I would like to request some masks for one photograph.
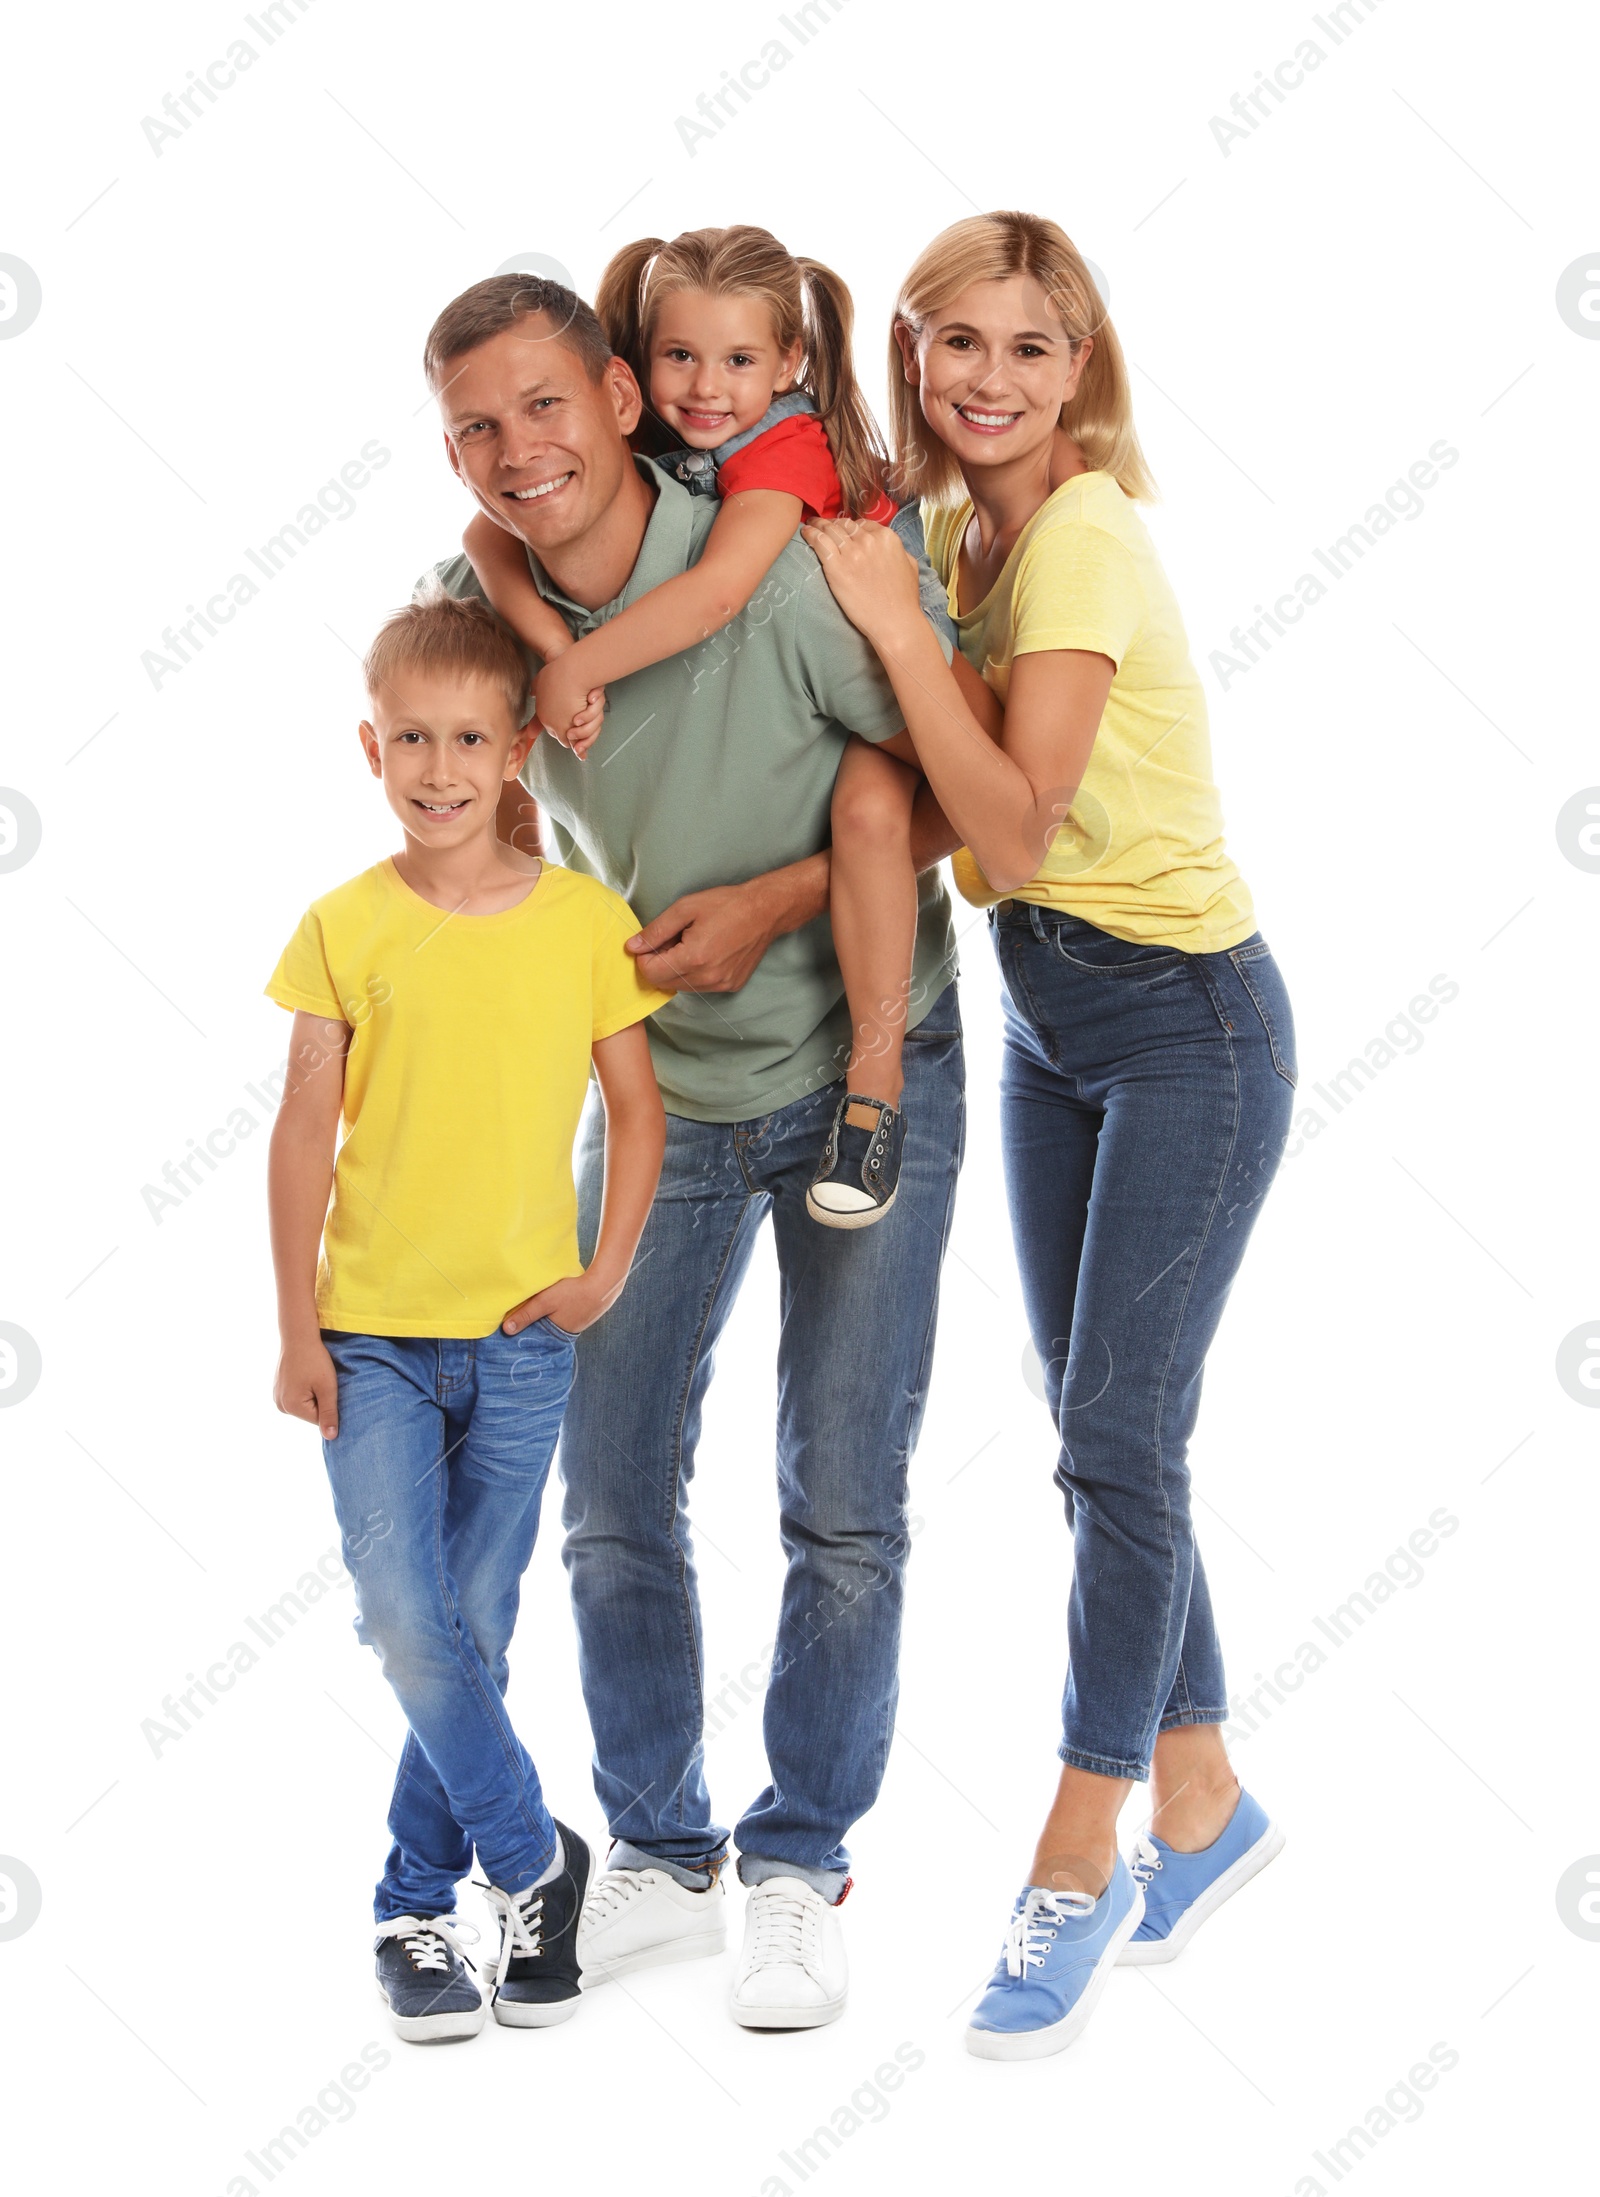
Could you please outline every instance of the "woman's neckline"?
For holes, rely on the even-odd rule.
[[[1014,562],[1040,518],[1057,500],[1080,488],[1088,479],[1105,477],[1101,468],[1088,468],[1073,476],[1047,495],[1023,524],[988,590],[971,609],[959,609],[954,614],[958,621],[976,617],[992,602],[1001,589]],[[954,564],[954,575],[959,590],[961,548],[975,512],[975,506],[970,493],[957,514],[959,523]]]

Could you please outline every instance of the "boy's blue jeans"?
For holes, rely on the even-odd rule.
[[[474,1853],[493,1885],[518,1892],[539,1878],[553,1857],[556,1836],[535,1768],[506,1713],[507,1653],[573,1368],[574,1339],[542,1319],[514,1337],[438,1340],[323,1332],[338,1375],[339,1435],[323,1446],[347,1565],[355,1580],[358,1638],[375,1649],[410,1725],[388,1813],[393,1842],[375,1898],[375,1919],[450,1914]]]
[[[744,1881],[791,1874],[833,1899],[847,1881],[847,1831],[877,1798],[894,1725],[908,1520],[907,1471],[926,1401],[940,1274],[964,1140],[964,1083],[957,992],[952,982],[905,1041],[907,1140],[896,1207],[872,1227],[846,1233],[814,1222],[804,1205],[843,1086],[833,1082],[758,1120],[708,1124],[670,1115],[664,1168],[627,1291],[583,1338],[562,1447],[567,1545],[583,1683],[596,1745],[595,1783],[614,1839],[613,1866],[655,1866],[690,1882],[725,1853],[728,1833],[713,1817],[703,1764],[705,1661],[687,1497],[715,1351],[764,1221],[771,1215],[779,1273],[778,1426],[751,1417],[742,1468],[771,1484],[776,1447],[777,1522],[787,1562],[774,1643],[752,1638],[736,1656],[743,1683],[757,1689],[770,1656],[763,1728],[771,1779],[735,1827]],[[579,1141],[580,1248],[592,1245],[600,1208],[603,1122],[593,1109]]]

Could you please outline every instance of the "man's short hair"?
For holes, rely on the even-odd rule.
[[[375,704],[381,694],[402,697],[406,671],[442,673],[464,680],[476,677],[496,683],[509,703],[515,725],[522,724],[530,689],[527,664],[514,634],[499,620],[487,603],[475,598],[452,598],[442,592],[395,612],[383,623],[362,664],[368,695]]]
[[[598,381],[612,355],[612,346],[592,308],[565,285],[530,274],[511,273],[493,276],[471,286],[443,309],[430,330],[424,349],[424,376],[437,395],[447,380],[450,364],[531,315],[543,316],[552,324],[551,340],[560,342],[578,357],[592,383]]]

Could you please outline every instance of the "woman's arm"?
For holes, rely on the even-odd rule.
[[[501,1325],[512,1336],[542,1317],[549,1317],[558,1327],[575,1334],[596,1322],[622,1292],[656,1191],[665,1144],[665,1113],[651,1062],[643,1021],[595,1043],[591,1053],[605,1108],[604,1191],[600,1227],[593,1256],[582,1275],[558,1281],[511,1309]]]
[[[492,607],[526,645],[547,662],[573,648],[572,637],[561,615],[544,601],[533,581],[521,542],[481,512],[470,521],[463,535],[463,548]]]
[[[747,490],[728,499],[717,516],[700,560],[686,571],[648,591],[641,599],[582,639],[541,673],[535,690],[539,722],[560,734],[591,690],[692,647],[726,625],[744,609],[800,523],[804,507],[798,496],[775,490]]]
[[[1019,656],[1011,668],[1000,746],[970,706],[918,607],[913,574],[898,543],[887,554],[882,529],[829,520],[804,528],[839,604],[875,648],[900,702],[916,755],[941,807],[998,893],[1010,892],[1035,876],[1086,770],[1115,669],[1110,658],[1084,651],[1057,650]]]
[[[273,1394],[278,1410],[318,1425],[326,1439],[338,1433],[337,1381],[332,1361],[321,1339],[315,1292],[319,1252],[333,1178],[336,1136],[342,1103],[345,1057],[352,1031],[345,1024],[297,1010],[290,1040],[289,1073],[270,1140],[268,1174],[270,1234],[277,1289],[281,1350]]]

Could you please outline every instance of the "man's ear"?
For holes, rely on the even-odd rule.
[[[453,472],[459,480],[462,476],[457,448],[448,430],[444,430],[443,435],[448,463]]]
[[[626,439],[637,426],[644,410],[644,399],[635,375],[625,360],[613,353],[603,373],[621,432]]]
[[[916,333],[906,321],[897,318],[893,324],[892,331],[894,339],[901,353],[904,377],[908,385],[918,386],[920,381],[920,371],[916,347]]]
[[[381,747],[378,736],[370,721],[362,720],[359,726],[359,736],[373,776],[378,778],[382,776]]]

